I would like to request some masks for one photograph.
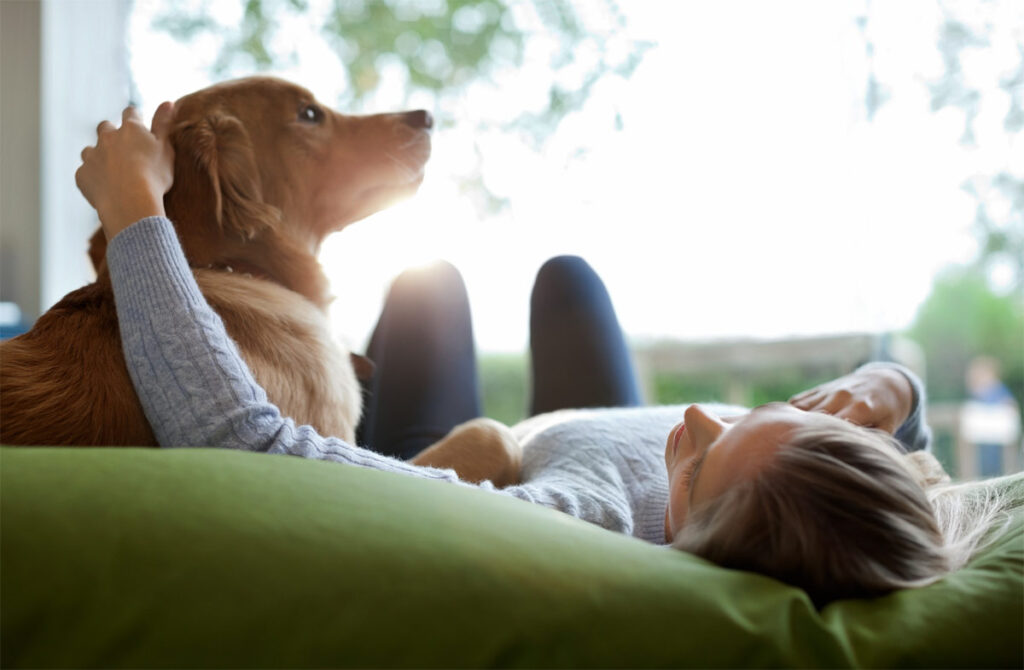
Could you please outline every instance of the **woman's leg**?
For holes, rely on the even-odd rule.
[[[481,414],[472,326],[468,300],[461,276],[453,266],[444,262],[425,269],[406,271],[393,282],[366,354],[377,366],[366,394],[366,407],[358,438],[359,443],[381,453],[408,459],[442,438],[456,425],[477,417]]]
[[[567,408],[635,406],[643,403],[624,337],[605,286],[594,270],[581,257],[561,256],[547,261],[538,272],[531,300],[530,344],[532,357],[533,395],[530,410],[531,415]]]

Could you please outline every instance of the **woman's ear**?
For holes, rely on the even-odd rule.
[[[213,194],[215,219],[222,230],[238,232],[244,239],[251,239],[264,228],[276,226],[280,219],[280,211],[263,201],[262,186],[250,138],[245,128],[237,118],[221,113],[215,113],[176,127],[174,138],[175,152],[193,156],[196,167],[208,175]]]

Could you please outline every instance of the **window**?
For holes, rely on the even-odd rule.
[[[351,73],[341,65],[364,56],[367,43],[325,37],[334,4],[255,2],[271,18],[262,51],[222,48],[253,39],[242,2],[186,3],[168,15],[166,4],[137,0],[130,24],[131,67],[144,110],[220,79],[263,70],[299,82],[342,111],[389,111],[426,106],[439,120],[427,178],[416,197],[334,235],[321,256],[339,297],[333,309],[337,328],[356,348],[364,344],[389,280],[407,266],[445,257],[461,269],[469,286],[479,347],[485,351],[521,350],[526,343],[528,294],[535,268],[555,253],[584,255],[606,280],[624,326],[635,341],[656,338],[762,337],[898,330],[909,325],[941,267],[970,261],[980,252],[973,226],[980,207],[989,207],[992,218],[1019,221],[1021,204],[991,185],[997,173],[1024,175],[1018,136],[1021,95],[1021,13],[1014,2],[984,3],[985,15],[952,16],[939,2],[874,3],[560,2],[412,2],[346,3],[364,14],[362,40],[379,4],[400,18],[445,15],[453,28],[441,36],[405,31],[395,37],[381,26],[381,56],[362,60],[380,85],[363,97],[353,97]],[[438,94],[416,78],[437,69],[399,67],[403,59],[458,69],[451,41],[496,25],[487,68]],[[509,125],[524,113],[542,114],[551,103],[569,109],[546,133]],[[998,285],[1018,280],[1005,262],[992,276]],[[559,48],[571,34],[572,59]],[[583,102],[571,97],[586,88]]]

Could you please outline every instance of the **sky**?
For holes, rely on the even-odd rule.
[[[424,106],[442,115],[424,183],[416,197],[337,233],[324,244],[321,259],[337,297],[330,311],[335,329],[349,345],[361,350],[376,319],[389,283],[401,270],[444,258],[460,269],[468,287],[480,351],[521,351],[527,343],[529,294],[534,273],[547,257],[566,253],[584,256],[604,278],[628,337],[636,343],[658,339],[769,338],[896,330],[908,327],[940,268],[969,261],[977,250],[970,229],[976,203],[960,186],[971,174],[1007,169],[1023,174],[1022,152],[1001,129],[1007,97],[995,85],[1020,59],[1010,37],[1024,25],[1020,6],[998,2],[1001,23],[990,48],[964,57],[965,74],[987,88],[976,124],[977,146],[962,146],[963,114],[951,108],[932,114],[925,82],[943,71],[935,40],[942,16],[932,0],[872,4],[867,31],[875,46],[874,68],[892,96],[869,122],[863,100],[869,74],[863,37],[853,20],[862,3],[670,2],[666,0],[638,0],[620,5],[628,18],[627,36],[654,44],[631,78],[602,81],[583,110],[567,117],[541,153],[512,133],[473,134],[473,120],[542,101],[543,89],[531,84],[547,75],[550,41],[539,36],[519,71],[496,76],[497,85],[476,87],[441,111],[430,98],[409,95],[401,80],[386,78],[373,112]],[[216,43],[208,38],[184,46],[148,28],[157,2],[138,0],[130,31],[132,68],[145,114],[160,103],[205,86]],[[280,38],[299,45],[299,63],[274,73],[308,87],[324,102],[333,103],[344,88],[344,72],[327,45],[318,39],[313,20],[282,24]],[[482,219],[453,181],[474,154],[474,141],[485,158],[485,183],[512,203],[501,215]],[[234,2],[213,2],[220,19],[229,24],[238,10]]]

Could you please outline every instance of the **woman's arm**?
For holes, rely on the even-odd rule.
[[[858,425],[880,429],[892,434],[908,451],[929,450],[931,445],[931,431],[925,421],[925,389],[919,378],[904,366],[889,362],[872,362],[861,366],[854,372],[796,395],[789,402],[803,410],[825,412],[850,421]]]
[[[170,221],[162,217],[149,217],[129,226],[110,243],[106,257],[114,286],[125,359],[140,402],[160,444],[166,447],[217,447],[328,460],[436,479],[457,480],[454,471],[418,467],[346,444],[341,439],[319,435],[309,426],[300,426],[282,416],[253,377],[216,313],[206,302],[186,262]]]
[[[169,219],[151,216],[123,230],[109,244],[107,258],[115,293],[123,348],[132,381],[159,443],[164,446],[207,446],[303,456],[452,482],[457,479],[452,471],[418,467],[318,434],[310,426],[298,426],[290,419],[284,418],[256,382],[216,313],[209,307],[195,282]]]
[[[115,128],[109,121],[103,121],[97,126],[97,146],[87,146],[81,151],[82,164],[75,173],[76,184],[84,196],[97,212],[108,242],[128,226],[146,216],[164,216],[163,196],[169,191],[173,181],[174,152],[169,139],[174,117],[173,103],[165,102],[157,108],[152,123],[152,130],[147,130],[134,107],[128,107],[123,111],[121,128]]]
[[[348,444],[338,439],[320,436],[310,426],[299,426],[282,416],[252,376],[219,318],[199,291],[170,221],[163,217],[162,198],[173,182],[173,150],[168,139],[173,120],[173,105],[164,102],[155,113],[151,131],[144,126],[134,109],[125,109],[120,129],[105,121],[97,127],[97,145],[82,150],[83,164],[76,173],[76,184],[98,213],[108,241],[107,259],[113,285],[125,358],[134,387],[159,443],[164,446],[207,446],[296,455],[447,481],[458,481],[453,471],[416,467]]]

